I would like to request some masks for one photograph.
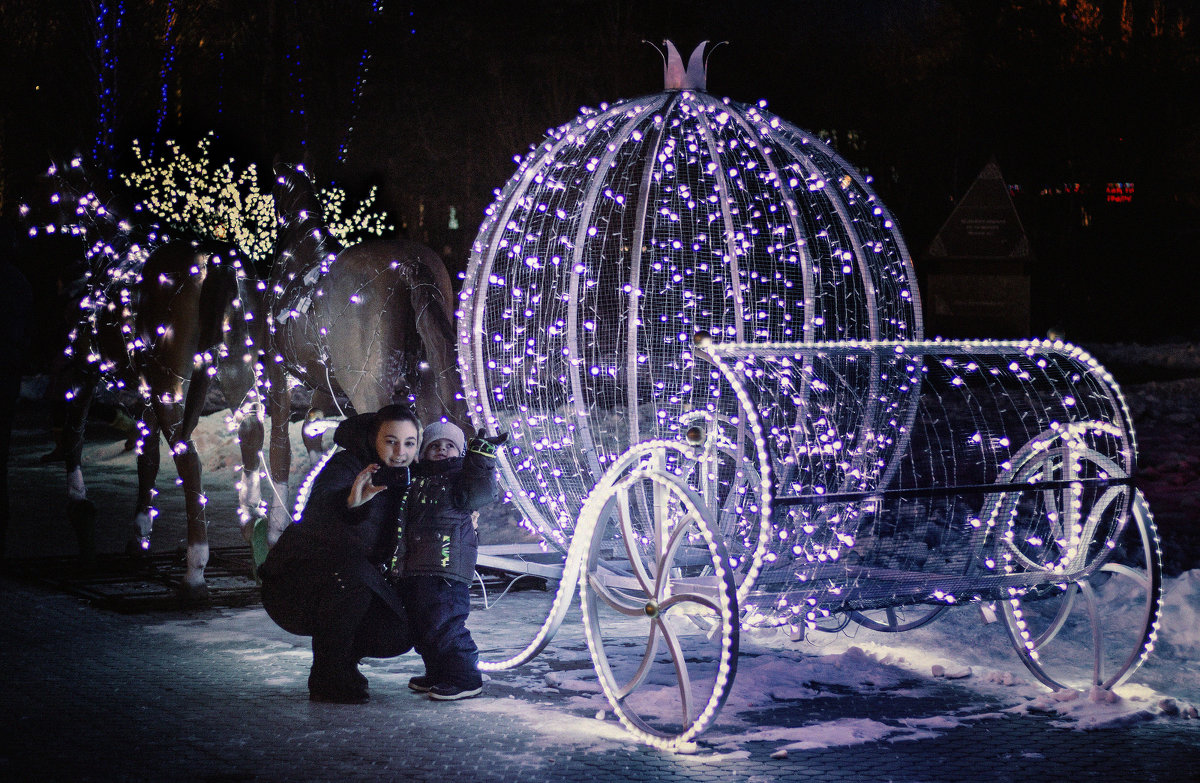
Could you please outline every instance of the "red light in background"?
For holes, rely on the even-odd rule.
[[[1111,182],[1106,184],[1105,189],[1105,200],[1109,203],[1128,203],[1132,201],[1134,190],[1134,183],[1130,182]]]

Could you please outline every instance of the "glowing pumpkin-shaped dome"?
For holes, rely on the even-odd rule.
[[[736,401],[713,367],[693,354],[693,335],[703,330],[722,342],[866,340],[913,340],[922,338],[921,312],[912,261],[893,219],[863,176],[822,141],[756,105],[738,104],[695,89],[669,89],[661,93],[588,110],[554,130],[526,156],[487,212],[471,252],[459,313],[460,365],[472,418],[512,435],[500,466],[505,483],[526,516],[550,541],[567,544],[584,498],[612,462],[632,445],[650,439],[680,440],[690,416],[738,418]]]

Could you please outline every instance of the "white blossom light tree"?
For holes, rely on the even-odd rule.
[[[167,141],[162,155],[152,156],[135,140],[133,150],[137,163],[133,172],[122,176],[123,181],[142,196],[139,207],[167,224],[202,236],[232,243],[259,264],[268,263],[276,234],[276,222],[271,191],[260,189],[257,167],[253,162],[239,170],[233,158],[219,165],[212,158],[213,133],[209,132],[199,140],[191,154],[175,141]],[[330,234],[347,245],[372,236],[381,236],[394,230],[387,214],[376,206],[377,189],[372,187],[365,198],[349,211],[350,203],[346,192],[339,188],[322,188],[319,193]]]

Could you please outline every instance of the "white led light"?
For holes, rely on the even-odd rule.
[[[679,649],[669,628],[654,625],[671,601],[702,600],[667,576],[672,553],[703,540],[711,558],[702,577],[731,587],[710,609],[741,612],[722,633],[722,646],[735,649],[737,628],[755,625],[840,631],[851,620],[889,632],[918,626],[952,605],[1004,598],[1006,627],[1020,656],[1040,678],[1050,633],[1030,626],[1021,608],[1028,595],[1076,586],[1106,566],[1129,516],[1136,448],[1127,405],[1110,375],[1083,351],[1066,343],[925,340],[915,272],[895,223],[862,176],[825,143],[758,106],[715,99],[689,77],[667,92],[586,110],[533,147],[485,213],[463,281],[457,343],[460,369],[475,424],[508,431],[512,440],[498,462],[507,492],[547,543],[565,550],[566,568],[580,579],[586,635],[603,689],[623,724],[645,742],[667,748],[691,742],[720,706],[719,696],[695,705],[682,693],[685,717],[679,732],[665,734],[641,720],[627,699],[642,681],[618,682],[608,666],[598,614],[601,605],[630,616],[645,614],[672,657]],[[1157,618],[1156,556],[1149,554],[1147,629],[1118,677],[1127,676],[1152,645]],[[521,662],[547,642],[564,610],[561,587],[550,616],[527,650],[496,668]],[[712,694],[723,693],[733,674],[733,663],[716,672]],[[616,559],[624,569],[620,591],[606,585]],[[1138,522],[1148,543],[1153,526]]]

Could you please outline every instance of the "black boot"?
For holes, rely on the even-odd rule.
[[[321,594],[318,600],[317,621],[312,638],[313,664],[309,679],[310,698],[314,701],[337,703],[366,703],[369,699],[366,678],[357,670],[357,661],[363,656],[355,651],[355,638],[371,603],[372,594],[369,588],[343,571],[335,569],[321,586]]]
[[[369,702],[369,692],[366,678],[357,670],[357,666],[352,661],[346,661],[336,664],[329,664],[314,654],[314,662],[308,680],[311,701],[324,703],[361,704]]]

